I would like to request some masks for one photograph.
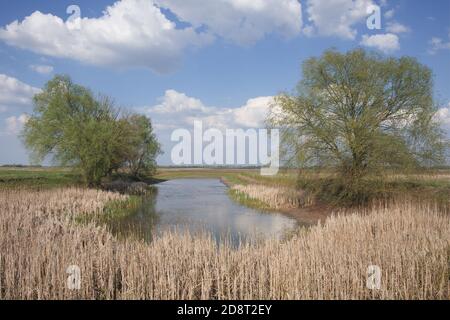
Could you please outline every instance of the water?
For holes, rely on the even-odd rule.
[[[177,230],[182,231],[187,230],[193,233],[205,231],[212,235],[218,242],[228,238],[234,243],[241,241],[275,237],[279,238],[297,227],[297,222],[293,219],[280,214],[272,213],[266,213],[237,204],[230,199],[227,193],[227,187],[217,179],[181,179],[167,181],[156,186],[156,192],[144,199],[141,207],[123,218],[116,221],[111,225],[113,232],[125,235],[133,234],[148,241],[163,231],[168,230]]]

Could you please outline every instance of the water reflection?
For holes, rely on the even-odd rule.
[[[176,229],[181,231],[186,230],[193,232],[205,231],[209,233],[218,241],[224,238],[229,238],[234,244],[243,239],[251,239],[275,237],[280,237],[284,234],[294,229],[297,225],[296,221],[280,214],[268,214],[236,204],[228,196],[226,186],[216,179],[181,179],[168,181],[157,185],[154,193],[142,199],[142,204],[125,217],[116,220],[111,225],[112,231],[116,234],[136,237],[149,241],[162,231]]]
[[[155,233],[155,226],[159,225],[160,218],[155,210],[155,206],[158,192],[157,188],[153,188],[152,192],[138,200],[139,201],[136,207],[130,210],[118,218],[112,219],[107,222],[111,232],[115,235],[121,237],[135,238],[140,240],[144,240],[148,242],[152,240]]]

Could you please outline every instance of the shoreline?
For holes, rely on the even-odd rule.
[[[294,219],[298,222],[302,224],[308,224],[312,226],[320,223],[324,223],[326,219],[327,219],[333,215],[333,211],[330,206],[322,205],[314,205],[301,208],[297,208],[287,209],[289,208],[281,209],[272,209],[267,211],[282,214],[286,216]],[[234,184],[230,182],[227,178],[221,176],[220,180],[224,185],[231,189]],[[244,203],[240,205],[245,205]]]

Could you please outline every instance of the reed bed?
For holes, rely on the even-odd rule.
[[[274,187],[256,184],[249,185],[235,185],[230,189],[239,193],[246,198],[257,200],[262,202],[272,209],[293,209],[308,206],[313,204],[313,198],[306,192],[302,190],[297,190],[293,188],[277,186],[279,187]]]
[[[0,191],[0,299],[448,299],[450,228],[450,218],[429,205],[401,202],[343,216],[335,216],[327,220],[325,224],[300,232],[284,242],[272,240],[257,244],[244,244],[236,250],[225,243],[219,246],[207,234],[195,236],[184,233],[166,233],[149,244],[132,240],[117,241],[105,228],[91,223],[80,225],[75,222],[77,214],[101,213],[108,201],[124,199],[124,196],[92,190],[65,189],[39,192],[21,191]],[[370,290],[366,287],[367,269],[368,265],[377,265],[383,270],[380,290]],[[81,290],[68,290],[66,268],[75,264],[81,268]]]

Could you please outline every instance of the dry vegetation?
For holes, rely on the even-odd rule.
[[[305,207],[313,204],[313,199],[304,191],[286,187],[274,187],[257,184],[253,184],[249,185],[233,185],[230,189],[242,194],[240,195],[249,199],[255,199],[264,203],[272,209],[292,209]]]
[[[107,201],[125,199],[119,195],[91,190],[65,189],[48,191],[0,191],[0,299],[240,299],[448,299],[450,227],[450,219],[431,206],[403,202],[356,214],[330,218],[324,225],[311,228],[282,243],[273,240],[258,244],[248,244],[234,250],[226,244],[219,247],[206,235],[193,237],[187,234],[166,234],[150,244],[131,240],[117,241],[104,227],[77,224],[73,218],[82,213],[102,211]],[[383,274],[381,291],[366,290],[366,272],[368,265],[380,265]],[[66,268],[71,265],[78,265],[82,272],[82,288],[78,291],[68,291]]]

